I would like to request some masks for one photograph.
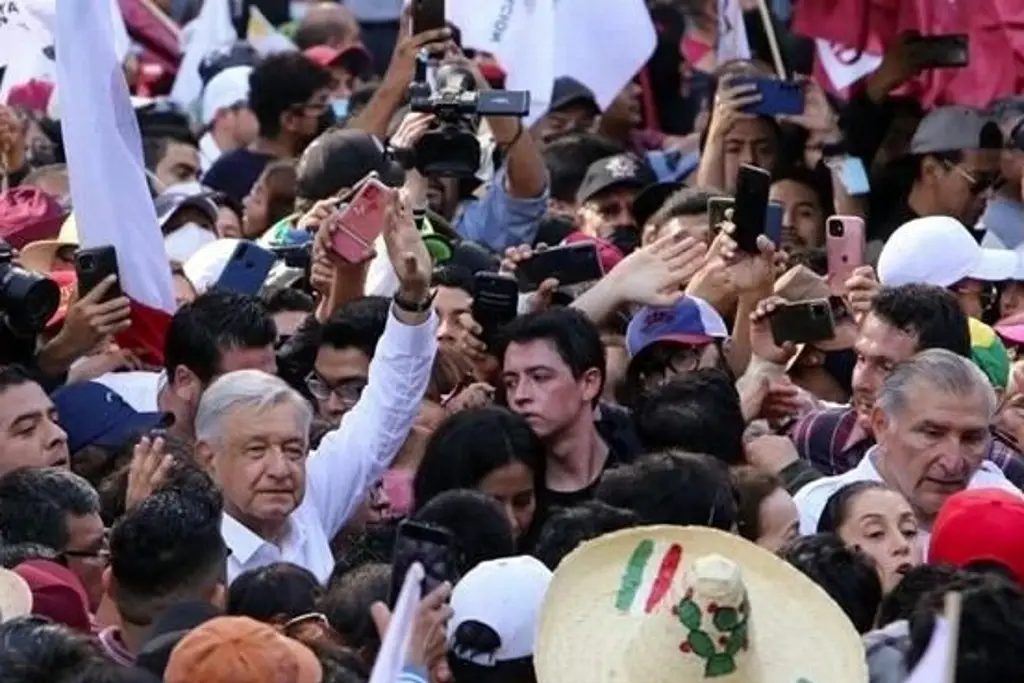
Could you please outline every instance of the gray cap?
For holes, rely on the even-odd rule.
[[[556,79],[553,86],[552,95],[548,111],[556,111],[574,104],[582,104],[592,107],[596,113],[601,111],[597,103],[595,93],[585,85],[577,80],[567,76],[563,76]]]
[[[910,154],[918,155],[974,149],[997,149],[1003,146],[1002,134],[997,124],[977,110],[964,106],[946,106],[937,108],[928,113],[919,124],[910,143]]]

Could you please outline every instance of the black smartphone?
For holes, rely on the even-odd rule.
[[[242,240],[238,244],[216,283],[216,289],[254,296],[259,293],[277,258],[274,253],[251,242]]]
[[[500,329],[514,319],[517,315],[519,290],[516,280],[509,276],[493,273],[480,272],[474,277],[474,298],[472,306],[472,314],[474,319],[482,328],[481,340],[491,349],[495,348]]]
[[[423,595],[427,594],[446,581],[454,584],[459,577],[459,561],[456,540],[452,532],[443,527],[409,520],[399,523],[392,559],[392,575],[388,601],[393,606],[397,600],[409,568],[418,561],[424,568]]]
[[[761,168],[745,164],[739,169],[732,222],[736,226],[732,236],[739,249],[750,254],[758,254],[757,237],[764,232],[766,216],[768,212],[771,177],[769,172]]]
[[[516,271],[516,277],[519,283],[520,291],[526,292],[535,291],[543,281],[549,278],[556,278],[561,286],[568,286],[597,280],[604,276],[596,244],[592,242],[578,242],[535,252],[529,259],[519,262]]]
[[[94,289],[106,278],[111,275],[119,276],[117,255],[114,247],[109,245],[90,248],[80,249],[75,253],[75,269],[77,280],[78,297],[82,298]],[[120,280],[112,285],[104,295],[101,302],[105,302],[123,296]]]
[[[774,309],[769,320],[774,342],[778,345],[788,342],[798,343],[814,343],[832,339],[835,335],[835,325],[831,302],[827,299],[814,299],[783,304]]]
[[[720,228],[721,223],[727,220],[727,210],[734,208],[734,200],[732,197],[724,196],[709,197],[707,213],[709,228],[712,235],[717,235]]]
[[[969,65],[969,39],[967,34],[944,34],[942,35],[931,35],[911,36],[908,40],[915,66],[926,69],[937,68],[962,68]]]
[[[442,29],[446,27],[445,10],[445,0],[413,0],[412,7],[412,32],[414,36],[427,31]]]

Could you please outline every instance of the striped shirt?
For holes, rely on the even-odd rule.
[[[849,405],[810,412],[798,421],[790,434],[800,457],[826,476],[843,474],[855,468],[870,448],[875,445],[875,439],[858,424],[855,409]],[[993,437],[986,458],[1001,469],[1006,477],[1018,488],[1024,488],[1024,459],[1016,450],[997,438]]]

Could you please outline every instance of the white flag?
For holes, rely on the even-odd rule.
[[[949,619],[942,616],[936,616],[932,637],[925,652],[913,670],[903,683],[943,683],[947,678],[949,672],[955,669],[957,631],[952,625]]]
[[[880,66],[882,59],[881,55],[874,54],[863,51],[858,55],[855,49],[821,39],[816,39],[815,42],[820,64],[836,90],[843,90],[873,72]]]
[[[270,54],[298,50],[293,42],[277,30],[257,7],[251,6],[247,26],[247,40],[257,51],[261,55],[265,56]]]
[[[57,4],[56,25],[58,86],[64,103],[61,124],[79,241],[81,247],[114,246],[118,257],[121,287],[132,303],[132,328],[127,341],[151,358],[162,358],[164,333],[175,308],[170,270],[142,162],[141,137],[121,65],[114,50],[109,3],[62,0]]]
[[[204,57],[212,51],[236,41],[239,37],[232,22],[229,4],[230,0],[205,0],[198,16],[186,26],[182,33],[184,45],[184,55],[169,97],[191,112],[196,113],[197,104],[201,96],[203,87],[199,72],[199,67]]]
[[[743,18],[743,13],[739,0],[718,0],[718,35],[716,55],[718,64],[738,59],[750,60],[752,54]]]
[[[387,630],[382,639],[381,645],[368,683],[395,683],[404,666],[411,636],[415,624],[420,603],[422,599],[422,583],[425,573],[421,564],[417,562],[411,565],[406,573],[401,590],[395,604]]]
[[[593,91],[600,106],[605,109],[649,59],[656,46],[656,33],[644,0],[496,0],[483,4],[475,0],[448,0],[446,7],[448,19],[459,28],[464,46],[493,54],[508,75],[506,87],[512,90],[528,90],[531,94],[531,111],[525,122],[532,123],[547,111],[555,78],[565,76],[574,77]]]

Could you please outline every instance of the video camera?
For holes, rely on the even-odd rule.
[[[60,305],[60,290],[57,284],[45,276],[24,269],[14,263],[14,253],[12,247],[5,240],[0,240],[0,315],[9,330],[19,336],[30,336],[41,332]]]
[[[483,116],[527,116],[530,106],[530,93],[525,91],[490,90],[478,92],[474,75],[465,68],[454,65],[445,65],[437,70],[435,91],[427,81],[427,55],[421,54],[417,63],[416,77],[410,87],[412,112],[433,114],[437,122],[415,144],[413,166],[423,174],[446,177],[471,177],[475,175],[481,163],[481,148],[476,136],[477,118]]]

